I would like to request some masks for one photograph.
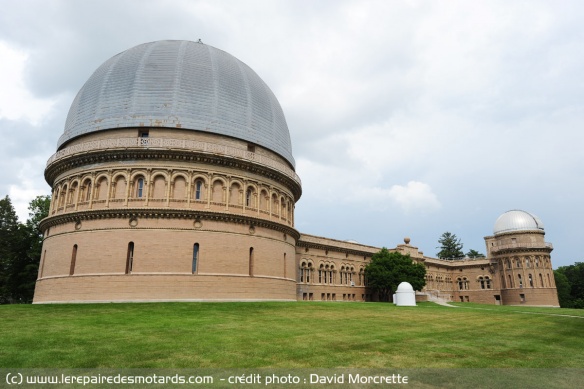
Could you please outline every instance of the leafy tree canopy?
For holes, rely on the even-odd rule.
[[[567,308],[584,308],[584,263],[580,262],[576,262],[575,264],[567,266],[563,266],[554,271],[554,275],[558,292],[558,297],[560,301],[560,306]]]
[[[443,233],[438,241],[440,244],[439,248],[440,250],[437,254],[438,258],[445,259],[461,259],[465,256],[462,250],[463,246],[460,239],[456,235],[449,232]]]
[[[472,258],[484,258],[485,256],[484,254],[480,253],[477,251],[473,249],[470,249],[466,254],[467,257]]]
[[[31,201],[29,206],[30,218],[25,224],[19,222],[10,198],[7,196],[0,200],[0,303],[24,303],[31,302],[34,294],[34,289],[38,272],[43,237],[39,227],[40,220],[47,216],[49,212],[50,196],[40,196]]]
[[[424,264],[414,263],[409,255],[404,255],[398,252],[391,252],[386,248],[382,248],[382,250],[372,256],[371,262],[365,267],[365,274],[367,281],[367,287],[376,292],[377,292],[381,301],[390,301],[391,297],[401,282],[409,282],[415,290],[421,290],[425,285],[425,278],[426,270]]]

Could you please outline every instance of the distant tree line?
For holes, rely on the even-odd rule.
[[[575,264],[567,266],[562,266],[555,270],[554,269],[554,274],[558,295],[560,306],[563,308],[584,308],[584,263],[580,262],[576,262]]]
[[[0,304],[23,303],[32,303],[41,254],[43,235],[39,228],[40,221],[49,215],[50,196],[38,196],[29,203],[29,219],[24,223],[20,223],[10,199],[7,195],[4,199],[0,199]]]

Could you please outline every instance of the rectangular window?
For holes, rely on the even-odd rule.
[[[525,294],[521,294],[519,295],[520,297],[520,302],[524,303],[525,301]]]

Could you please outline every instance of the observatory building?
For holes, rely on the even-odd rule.
[[[290,135],[280,103],[269,88],[251,68],[226,52],[200,42],[180,41],[157,41],[136,46],[109,59],[98,68],[80,90],[72,104],[55,154],[48,160],[44,177],[53,190],[49,217],[40,224],[45,236],[34,299],[34,303],[133,301],[376,300],[367,290],[364,267],[380,248],[299,233],[294,227],[294,210],[303,190],[295,168]],[[496,220],[494,235],[486,238],[488,258],[448,261],[424,256],[409,240],[395,248],[427,266],[427,287],[417,298],[509,304],[558,305],[550,259],[551,245],[545,242],[542,221],[523,211],[509,211]]]

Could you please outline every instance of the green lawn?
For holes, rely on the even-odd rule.
[[[547,308],[502,307],[474,304],[459,304],[458,308],[443,307],[432,303],[424,303],[414,307],[401,307],[380,303],[346,303],[293,302],[289,303],[161,303],[58,305],[22,305],[0,306],[0,368],[280,368],[333,367],[378,368],[437,368],[502,367],[547,368],[584,366],[584,311]]]

